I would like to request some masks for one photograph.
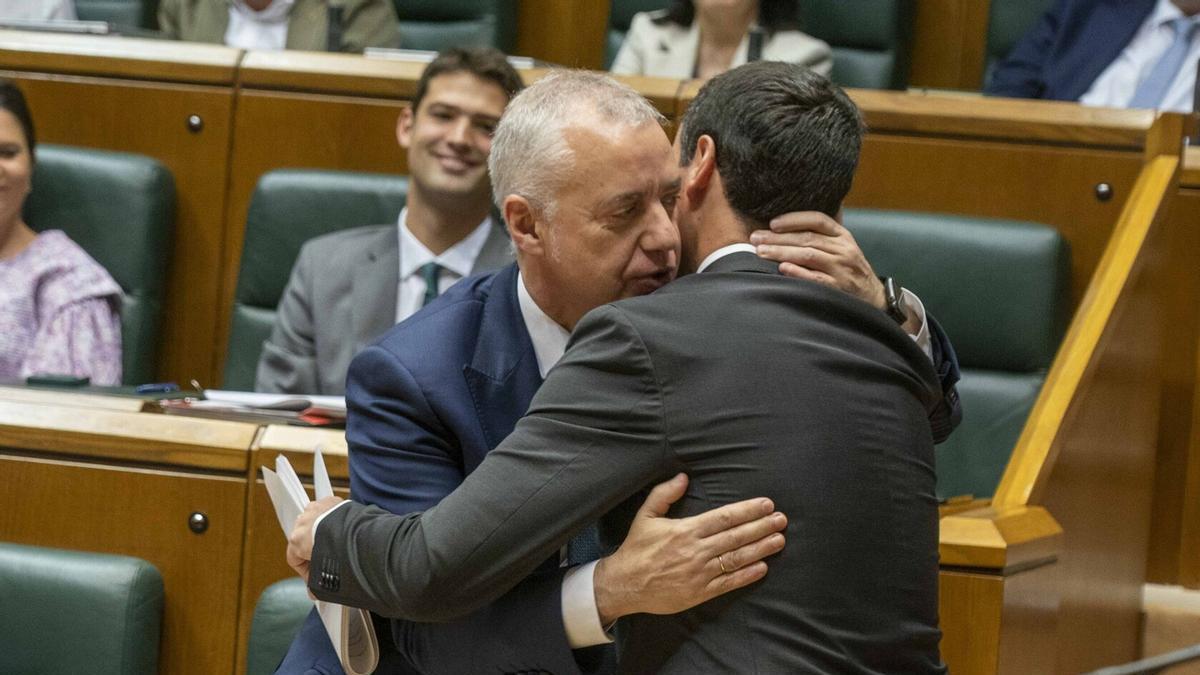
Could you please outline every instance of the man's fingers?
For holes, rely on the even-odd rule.
[[[720,574],[709,582],[705,590],[709,593],[707,600],[753,583],[763,578],[767,572],[767,567],[766,563],[759,561],[727,574]]]
[[[778,532],[782,532],[786,527],[788,519],[781,513],[776,512],[769,515],[720,532],[706,538],[702,543],[711,556],[728,553]]]
[[[751,234],[750,243],[756,246],[758,255],[766,257],[767,252],[773,253],[775,247],[790,248],[813,248],[831,253],[841,253],[847,246],[847,242],[841,238],[808,231],[788,233],[775,233],[769,230],[757,230]]]
[[[665,516],[671,506],[683,496],[689,483],[686,474],[680,473],[671,479],[662,483],[657,484],[651,491],[638,512],[638,517],[646,517],[653,518]]]
[[[769,246],[758,246],[755,251],[759,256],[782,263],[791,263],[818,272],[831,274],[839,268],[840,254],[832,253],[811,247]]]
[[[703,539],[724,531],[739,527],[744,524],[774,513],[774,504],[770,499],[762,498],[756,498],[727,505],[687,519],[694,526],[696,537]]]
[[[713,557],[710,563],[706,565],[706,570],[712,575],[727,574],[764,559],[781,551],[785,544],[785,536],[778,531],[737,548]]]
[[[770,229],[776,233],[803,231],[813,231],[828,235],[836,235],[841,232],[842,227],[837,221],[822,213],[809,211],[811,212],[792,212],[774,218],[769,224]]]
[[[812,281],[823,284],[830,287],[839,288],[837,280],[831,275],[788,262],[784,262],[780,264],[780,271],[784,276]]]

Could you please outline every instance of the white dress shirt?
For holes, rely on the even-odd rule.
[[[434,254],[411,233],[406,224],[407,208],[401,211],[398,221],[399,235],[399,280],[397,298],[396,322],[402,321],[421,309],[426,291],[426,284],[419,271],[426,263],[435,262],[440,266],[438,286],[438,294],[443,293],[459,280],[470,275],[485,244],[492,226],[491,217],[487,217],[466,237],[439,255]]]
[[[933,361],[931,338],[925,310],[918,296],[906,289],[902,289],[901,300],[910,314],[919,318],[921,326],[917,335],[909,334],[930,360]],[[733,253],[744,252],[756,254],[756,247],[747,243],[736,243],[719,248],[708,255],[700,264],[697,269],[697,273],[702,272],[717,260]]]
[[[1175,33],[1168,22],[1186,15],[1169,0],[1160,0],[1119,56],[1105,69],[1079,101],[1087,106],[1128,107],[1139,85],[1174,42]],[[1197,63],[1200,58],[1200,30],[1193,37],[1183,67],[1176,76],[1158,109],[1165,111],[1192,112]],[[1200,15],[1195,15],[1190,20],[1200,24]]]
[[[41,21],[48,20],[73,20],[77,18],[73,0],[0,0],[0,19],[33,20]]]
[[[274,0],[261,11],[256,11],[245,4],[244,0],[233,0],[229,8],[229,19],[224,41],[227,46],[244,49],[265,50],[281,50],[285,48],[287,37],[289,20],[294,0]]]

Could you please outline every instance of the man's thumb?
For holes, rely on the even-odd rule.
[[[688,483],[688,478],[686,474],[680,473],[669,480],[658,484],[652,489],[638,513],[638,517],[653,518],[662,517],[666,515],[670,507],[685,494]]]

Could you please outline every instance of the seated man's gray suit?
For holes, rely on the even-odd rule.
[[[353,228],[318,237],[304,244],[278,306],[276,319],[269,339],[264,342],[256,373],[256,391],[298,394],[343,395],[350,361],[361,349],[395,325],[400,266],[398,225],[393,224]],[[512,262],[509,240],[502,226],[494,225],[472,269],[472,274],[495,270]]]
[[[423,514],[395,516],[377,508],[348,502],[327,515],[316,530],[309,587],[321,598],[417,621],[447,620],[489,603],[517,583],[579,530],[599,517],[606,543],[620,543],[645,486],[683,470],[692,478],[687,492],[671,516],[694,515],[747,497],[768,496],[789,519],[785,551],[770,559],[765,580],[673,616],[627,616],[616,625],[620,668],[626,673],[945,673],[937,648],[937,521],[933,445],[928,417],[943,395],[929,359],[892,320],[868,304],[825,286],[781,277],[775,264],[743,252],[720,257],[707,271],[681,279],[648,296],[608,304],[588,314],[575,329],[566,355],[551,372],[512,434],[451,495]]]

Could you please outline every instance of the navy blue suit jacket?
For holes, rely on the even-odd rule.
[[[517,268],[513,265],[493,274],[472,277],[457,284],[412,319],[399,324],[353,359],[347,385],[351,493],[354,499],[399,514],[429,509],[454,490],[497,444],[508,436],[542,383],[534,351],[519,308],[516,291]],[[561,571],[555,558],[495,603],[465,619],[447,624],[424,624],[377,621],[382,657],[379,673],[547,672],[563,675],[580,672],[563,630],[561,611]],[[283,673],[342,673],[331,645],[315,613],[310,615],[279,671]],[[402,654],[390,651],[394,643]]]
[[[1057,0],[1053,6],[1015,46],[1010,54],[998,64],[985,89],[985,93],[998,96],[1075,101],[1088,91],[1097,78],[1124,50],[1156,4],[1156,0]]]

